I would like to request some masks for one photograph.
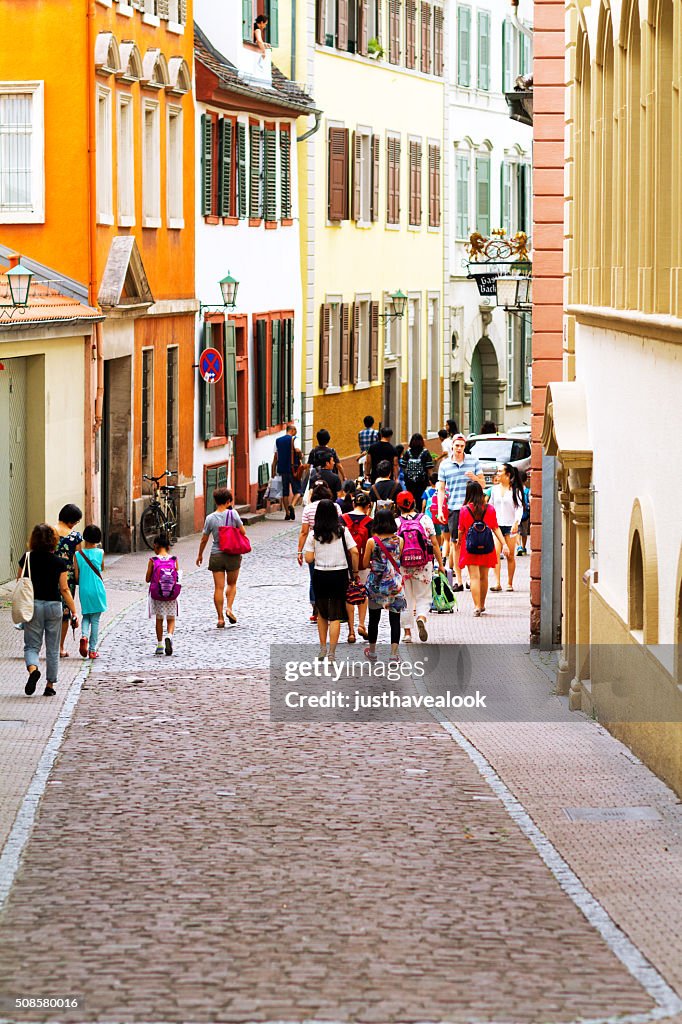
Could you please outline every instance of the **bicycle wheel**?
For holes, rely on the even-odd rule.
[[[146,507],[142,515],[140,522],[140,530],[143,541],[148,548],[152,550],[154,538],[160,533],[164,532],[165,525],[162,513],[159,505],[152,504]]]
[[[169,536],[171,544],[175,543],[177,539],[177,528],[178,524],[177,515],[177,508],[174,499],[168,499],[167,503],[165,529]]]

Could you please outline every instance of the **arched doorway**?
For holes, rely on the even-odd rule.
[[[484,335],[478,342],[472,354],[470,369],[471,388],[469,404],[469,432],[474,433],[479,431],[484,420],[490,418],[496,421],[501,429],[499,378],[498,362],[494,347],[490,339]]]

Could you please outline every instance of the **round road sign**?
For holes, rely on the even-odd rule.
[[[216,383],[220,381],[223,375],[223,359],[219,351],[213,348],[207,348],[201,354],[199,361],[199,367],[201,376],[206,383]]]

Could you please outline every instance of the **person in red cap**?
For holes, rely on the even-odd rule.
[[[407,605],[401,616],[405,643],[412,643],[412,626],[415,619],[420,639],[424,643],[428,638],[426,623],[431,601],[431,586],[432,564],[434,556],[441,572],[445,572],[434,524],[429,517],[416,510],[414,495],[409,491],[403,491],[395,498],[399,513],[397,534],[403,541],[400,565]]]

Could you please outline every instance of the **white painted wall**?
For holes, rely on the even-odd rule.
[[[472,353],[483,332],[480,307],[489,303],[494,318],[486,332],[495,347],[501,379],[507,377],[506,314],[494,305],[494,297],[487,301],[480,296],[475,282],[467,279],[463,261],[468,260],[463,241],[456,236],[457,192],[455,174],[455,154],[463,141],[470,150],[472,184],[469,191],[470,231],[476,230],[475,217],[474,167],[475,151],[486,143],[490,151],[491,165],[491,229],[500,227],[502,222],[500,168],[503,161],[510,157],[530,162],[532,155],[532,128],[510,119],[502,88],[502,24],[505,19],[511,21],[511,6],[501,0],[468,0],[467,5],[471,10],[472,41],[471,46],[471,88],[463,88],[457,84],[458,61],[457,3],[446,4],[447,32],[448,120],[447,181],[448,198],[445,247],[449,272],[450,331],[458,331],[459,347],[451,354],[450,371],[452,378],[462,373],[465,381],[470,380],[470,361]],[[490,51],[490,91],[476,88],[477,66],[477,15],[479,10],[487,12],[491,20]],[[517,423],[530,421],[530,405],[505,407],[505,424],[507,428]],[[519,19],[531,27],[533,19],[533,0],[520,0]]]
[[[302,380],[303,319],[298,206],[298,171],[295,121],[277,121],[277,129],[289,125],[292,133],[291,166],[292,225],[271,230],[261,227],[249,227],[247,218],[235,226],[206,224],[201,214],[201,175],[196,175],[196,296],[205,305],[222,303],[219,282],[229,271],[239,282],[236,308],[231,312],[248,315],[250,450],[251,482],[257,482],[258,465],[264,461],[271,462],[276,435],[255,438],[255,410],[256,406],[254,342],[251,317],[255,313],[290,309],[294,311],[294,382]],[[200,402],[195,401],[195,464],[196,496],[203,495],[203,466],[219,462],[226,452],[231,456],[231,448],[206,449],[200,430]],[[201,115],[207,111],[221,113],[218,109],[198,103],[196,113],[196,153],[201,154]],[[294,396],[294,421],[300,426],[301,395],[297,386]],[[201,322],[197,320],[197,357],[201,348]],[[238,119],[248,125],[250,115],[242,114]],[[277,179],[279,183],[279,145],[277,151]],[[248,178],[248,144],[247,140],[247,182]],[[197,168],[201,160],[197,154]]]
[[[682,435],[682,351],[679,346],[576,324],[576,378],[585,387],[588,409],[588,426],[594,449],[593,480],[596,491],[596,558],[594,564],[599,573],[598,591],[627,622],[628,548],[631,512],[635,498],[649,497],[654,509],[659,581],[659,644],[672,644],[675,638],[676,576],[682,540],[682,481],[679,475],[679,442]]]

